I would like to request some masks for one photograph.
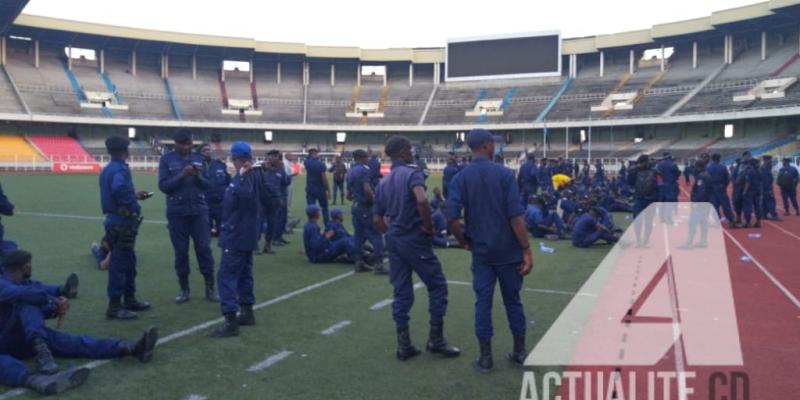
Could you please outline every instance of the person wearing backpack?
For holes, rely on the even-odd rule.
[[[782,168],[778,171],[777,183],[780,189],[782,201],[786,216],[790,216],[789,208],[791,201],[791,205],[794,209],[796,215],[800,216],[800,209],[798,209],[797,194],[798,176],[799,178],[798,170],[790,164],[791,160],[785,157],[782,161]]]
[[[761,185],[761,203],[762,217],[766,219],[770,219],[774,221],[780,221],[776,208],[776,202],[773,185],[774,179],[772,172],[772,156],[768,155],[762,156],[763,160],[762,166],[759,169],[759,174]]]
[[[751,156],[749,151],[745,151],[742,155],[742,157],[736,159],[734,166],[730,174],[733,182],[732,204],[734,209],[735,217],[736,217],[735,221],[737,225],[742,225],[743,205],[743,194],[745,183],[745,177],[744,170],[747,168],[749,160]]]
[[[340,195],[341,204],[344,204],[345,191],[344,190],[344,185],[347,173],[347,168],[344,162],[342,161],[341,156],[336,156],[332,165],[329,170],[333,175],[333,198],[332,205],[336,205],[337,194],[341,194]]]
[[[634,228],[636,236],[636,248],[642,248],[647,247],[652,230],[652,225],[654,214],[652,208],[645,213],[643,220],[637,218],[639,214],[648,209],[648,206],[658,201],[659,192],[658,185],[658,173],[652,166],[648,155],[644,154],[639,156],[636,167],[631,170],[628,176],[628,185],[634,189],[634,201],[633,206]],[[642,237],[642,224],[644,221],[644,237]]]

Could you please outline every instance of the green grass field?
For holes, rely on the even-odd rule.
[[[116,360],[95,369],[86,385],[61,397],[67,399],[182,399],[195,395],[211,399],[323,398],[336,399],[443,399],[447,398],[500,399],[519,398],[522,370],[511,368],[503,358],[512,345],[498,289],[495,300],[495,371],[486,375],[476,373],[471,363],[478,351],[473,332],[474,295],[469,285],[450,284],[446,334],[449,341],[463,349],[461,357],[444,360],[426,353],[405,363],[394,359],[395,338],[390,306],[371,311],[371,305],[391,297],[389,278],[368,273],[352,275],[350,265],[311,265],[302,254],[301,228],[289,238],[291,245],[277,249],[277,255],[255,257],[254,273],[257,303],[270,302],[257,311],[258,326],[243,328],[239,338],[219,340],[205,337],[210,328],[195,330],[159,346],[153,363],[144,365],[134,359]],[[97,269],[89,250],[89,244],[103,235],[96,176],[13,175],[0,177],[5,192],[16,205],[18,214],[3,220],[7,237],[34,254],[34,276],[43,281],[60,283],[69,272],[77,272],[81,279],[80,295],[74,302],[62,329],[69,332],[134,339],[146,325],[158,325],[162,338],[220,317],[218,305],[202,300],[202,280],[192,255],[192,302],[178,306],[172,301],[177,292],[172,250],[165,223],[164,198],[160,193],[143,204],[145,219],[137,244],[139,298],[152,302],[154,309],[131,323],[105,320],[107,273]],[[534,240],[534,271],[525,279],[525,288],[576,292],[609,250],[609,246],[577,251],[567,241],[548,244],[556,248],[556,254],[542,254]],[[571,299],[571,295],[526,290],[522,295],[529,323],[528,348],[532,347]],[[471,282],[470,257],[466,251],[449,249],[437,251],[449,281]],[[416,302],[412,312],[411,331],[415,345],[423,348],[428,334],[427,294],[424,288],[416,291]],[[283,350],[293,353],[281,361],[255,373],[246,369]],[[302,216],[304,176],[295,184],[291,215]],[[137,190],[157,191],[155,174],[137,174],[134,178]],[[331,336],[320,332],[341,321],[352,322]],[[82,365],[86,360],[60,360],[63,365]],[[440,176],[431,176],[430,187],[440,184]],[[219,262],[219,249],[214,241],[215,261]],[[343,207],[349,227],[349,205]],[[35,397],[28,393],[17,398]],[[617,216],[618,224],[627,222]]]

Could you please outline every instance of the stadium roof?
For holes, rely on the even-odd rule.
[[[29,0],[9,0],[0,2],[0,35],[4,34],[8,29],[27,4]]]
[[[444,48],[423,48],[362,49],[357,47],[314,46],[301,43],[258,41],[254,39],[171,32],[74,21],[22,14],[14,22],[12,33],[79,47],[99,48],[106,47],[204,55],[218,55],[233,58],[250,58],[256,53],[265,53],[312,58],[355,59],[368,62],[391,62],[440,63],[445,61]],[[580,38],[568,38],[563,40],[563,54],[586,54],[608,49],[659,44],[746,31],[753,31],[779,26],[797,26],[800,15],[800,0],[770,0],[746,6],[718,11],[706,17],[655,25],[648,29]],[[28,1],[12,1],[9,6],[24,4]],[[0,9],[0,15],[8,15]]]

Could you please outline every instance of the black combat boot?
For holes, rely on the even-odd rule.
[[[190,301],[190,289],[188,279],[188,277],[180,277],[179,280],[180,289],[178,294],[175,299],[176,304],[183,304]]]
[[[59,294],[69,299],[73,299],[77,297],[78,293],[79,279],[77,274],[71,273],[67,278],[64,285],[59,289]]]
[[[241,326],[254,326],[256,323],[255,317],[253,311],[253,304],[242,304],[240,307],[240,312],[238,318],[238,324]]]
[[[51,375],[57,373],[59,370],[59,366],[55,361],[51,352],[46,342],[42,338],[37,336],[32,339],[31,342],[35,355],[34,359],[37,366],[37,370],[42,374]]]
[[[138,300],[134,294],[124,295],[123,305],[124,309],[135,312],[144,311],[150,310],[152,307],[150,303]]]
[[[208,337],[217,338],[223,338],[228,337],[239,336],[239,322],[236,314],[234,313],[224,314],[225,322],[219,328],[212,332],[208,334]]]
[[[431,353],[440,354],[446,357],[455,357],[460,355],[460,349],[447,343],[443,335],[443,323],[442,319],[437,321],[430,321],[430,329],[429,340],[426,346],[426,350]]]
[[[215,281],[213,275],[205,276],[205,299],[210,302],[218,303],[220,300],[215,287]]]
[[[136,343],[126,342],[122,342],[122,347],[121,356],[135,356],[141,363],[147,363],[151,361],[154,353],[154,349],[158,340],[158,329],[154,326],[150,326],[145,329],[141,337]]]
[[[124,308],[120,299],[116,298],[117,299],[111,299],[108,308],[106,312],[106,316],[108,319],[121,320],[130,320],[137,319],[138,315],[134,312]]]
[[[489,373],[493,367],[493,363],[491,345],[491,338],[478,338],[479,342],[480,351],[480,355],[475,360],[475,364],[479,371],[483,373]]]
[[[514,336],[513,341],[513,351],[507,355],[508,360],[515,366],[522,367],[524,363],[526,356],[525,336]]]
[[[24,386],[29,389],[41,395],[54,395],[81,386],[87,379],[90,373],[90,369],[85,367],[74,368],[51,375],[36,374],[28,375],[24,381]]]
[[[409,328],[407,327],[397,327],[397,337],[398,345],[396,353],[397,358],[401,361],[404,361],[420,354],[421,352],[412,345],[409,332]]]
[[[366,263],[364,256],[362,255],[357,258],[354,265],[354,272],[358,273],[363,272],[367,272],[372,271],[372,267],[371,269]]]

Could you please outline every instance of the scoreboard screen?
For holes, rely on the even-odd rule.
[[[446,71],[445,80],[450,81],[459,81],[485,79],[502,79],[551,76],[561,76],[561,36],[559,31],[475,38],[449,39],[446,51]]]

